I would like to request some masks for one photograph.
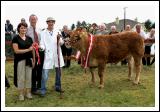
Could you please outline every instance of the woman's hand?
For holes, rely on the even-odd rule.
[[[32,59],[32,68],[36,67],[35,66],[35,61],[32,57],[31,61]]]
[[[31,47],[28,48],[29,51],[32,51],[33,49],[32,45]]]

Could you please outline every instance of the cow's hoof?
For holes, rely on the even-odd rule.
[[[130,76],[128,79],[128,81],[131,81],[132,80]]]
[[[95,85],[95,82],[91,82],[89,83],[90,87],[95,87],[96,83]]]
[[[136,85],[140,84],[140,82],[136,81],[134,81],[133,84]]]
[[[104,85],[99,85],[99,89],[103,89],[104,87]]]
[[[88,75],[84,74],[82,76],[84,80],[87,80],[87,76]]]

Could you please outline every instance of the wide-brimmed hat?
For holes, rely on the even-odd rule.
[[[48,17],[46,21],[46,22],[50,21],[54,21],[55,23],[55,19],[52,17]]]

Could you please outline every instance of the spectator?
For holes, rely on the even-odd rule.
[[[94,22],[91,26],[91,28],[89,30],[90,33],[94,35],[95,35],[98,29],[96,22],[95,24]]]
[[[148,34],[147,33],[146,40],[153,40],[154,42],[155,38],[155,29],[153,27]],[[151,47],[153,43],[148,42],[148,43],[145,44],[145,54],[150,55],[151,51]],[[150,65],[150,57],[147,57],[146,60],[144,60],[147,65]]]
[[[145,40],[146,38],[146,36],[143,30],[142,29],[140,24],[137,24],[136,27],[136,32],[141,35]]]
[[[13,25],[9,22],[11,21],[7,19],[6,21],[5,28],[5,33],[8,34],[12,34],[13,32]]]
[[[151,47],[151,54],[154,55],[155,55],[155,42]],[[151,62],[150,65],[152,65],[155,61],[155,57],[154,57]]]
[[[124,32],[125,31],[131,31],[130,25],[126,25]],[[127,64],[127,60],[125,58],[122,62],[121,60],[121,65],[126,65]]]
[[[99,29],[97,30],[95,35],[103,35],[108,34],[107,29],[106,31],[106,26],[103,22],[103,24],[99,25]]]
[[[71,56],[72,50],[71,46],[69,42],[70,38],[68,27],[69,26],[65,25],[63,27],[63,31],[61,32],[62,36],[63,41],[64,39],[64,43],[61,47],[62,51],[62,54],[64,58],[65,66],[63,66],[67,68],[70,67],[71,61],[69,58]]]
[[[143,30],[142,32],[141,26],[142,25],[138,24],[136,26],[136,32],[142,36],[142,38],[146,39],[146,35],[145,34]],[[146,65],[146,60],[144,56],[142,59],[143,66],[144,65]],[[145,47],[145,46],[144,45],[144,47]],[[145,52],[144,53],[145,55]]]
[[[126,25],[125,30],[126,31],[131,31],[131,29],[130,25]]]
[[[21,20],[21,24],[23,21],[25,23],[26,22],[24,18],[22,18]]]
[[[116,26],[111,26],[111,33],[110,31],[109,35],[118,33],[118,31],[116,31]]]

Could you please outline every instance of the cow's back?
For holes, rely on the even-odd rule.
[[[144,50],[144,43],[143,39],[140,35],[135,32],[124,32],[120,33],[111,35],[95,36],[95,40],[93,48],[93,56],[99,58],[105,58],[107,59],[107,63],[116,63],[125,58],[129,55],[132,55],[143,56]]]

